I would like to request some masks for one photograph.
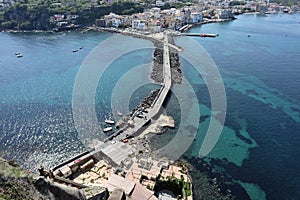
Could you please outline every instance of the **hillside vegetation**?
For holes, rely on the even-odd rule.
[[[89,25],[95,22],[95,18],[96,19],[111,12],[118,14],[130,14],[143,11],[143,6],[137,4],[132,1],[117,1],[110,5],[105,3],[100,5],[100,1],[93,3],[90,1],[79,0],[69,1],[64,0],[60,1],[50,0],[21,0],[16,3],[5,9],[0,13],[0,30],[8,29],[21,30],[48,30],[54,27],[55,25],[50,23],[49,18],[55,14],[72,15],[77,15],[79,16],[75,23],[79,25]]]

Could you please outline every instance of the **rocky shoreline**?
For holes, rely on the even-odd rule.
[[[187,163],[188,169],[189,167],[189,172],[193,178],[193,184],[198,186],[193,188],[193,192],[195,199],[205,199],[228,200],[232,200],[236,199],[251,200],[244,188],[235,181],[222,170],[217,170],[214,166],[219,166],[224,160],[220,161],[213,159],[197,158],[193,158],[183,157],[184,162]]]
[[[132,117],[132,114],[136,112],[138,110],[143,107],[146,108],[150,106],[151,106],[158,94],[160,89],[155,89],[157,90],[152,90],[149,95],[144,98],[144,100],[131,111],[130,114]]]
[[[172,80],[173,84],[181,84],[182,82],[183,75],[182,74],[181,66],[179,57],[179,53],[177,49],[170,47],[170,64],[171,68]],[[169,43],[175,45],[176,45],[173,37],[169,37]]]

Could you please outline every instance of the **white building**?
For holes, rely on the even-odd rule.
[[[132,20],[132,29],[145,30],[147,28],[146,21],[142,20]]]
[[[107,26],[118,27],[122,24],[123,24],[124,18],[123,16],[118,15],[114,13],[110,13],[109,15],[105,15],[104,17],[106,25]]]
[[[202,14],[197,12],[193,12],[195,13],[191,13],[192,24],[193,23],[201,22],[202,20]]]
[[[120,19],[114,18],[110,21],[112,22],[112,26],[117,28],[118,27],[122,24],[122,21]]]
[[[228,19],[233,17],[232,11],[229,9],[218,9],[216,10],[216,14],[218,18],[219,19]]]

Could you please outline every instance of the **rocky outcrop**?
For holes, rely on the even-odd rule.
[[[40,199],[54,199],[58,200],[60,199],[62,200],[67,199],[82,200],[86,200],[85,196],[76,188],[54,182],[52,180],[41,178],[40,178],[34,182],[35,189],[39,192]]]
[[[67,199],[78,200],[106,200],[108,197],[108,191],[104,188],[86,188],[82,190],[67,185],[54,182],[52,179],[47,179],[23,170],[15,164],[0,158],[0,199],[4,199],[11,200],[11,199],[18,200],[63,200]]]
[[[171,116],[167,116],[163,114],[161,114],[158,119],[157,119],[143,131],[140,135],[140,137],[142,137],[148,134],[148,133],[161,134],[165,132],[166,131],[165,127],[174,128],[175,128],[175,122],[173,118]]]

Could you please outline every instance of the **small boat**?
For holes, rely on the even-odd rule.
[[[207,34],[203,33],[205,34],[200,34],[200,37],[216,37],[220,35],[218,34]]]
[[[104,132],[108,132],[112,130],[112,127],[108,127],[103,129]]]
[[[76,50],[73,50],[73,53],[78,52],[78,49],[74,49]]]
[[[251,34],[248,34],[248,37],[251,37]]]
[[[19,58],[23,57],[24,56],[20,53],[16,55],[18,59]]]
[[[79,49],[83,49],[83,47],[79,47]]]
[[[142,110],[142,112],[147,113],[148,113],[148,110],[146,108]]]
[[[109,124],[113,124],[116,123],[112,120],[107,120],[106,118],[105,123]]]

